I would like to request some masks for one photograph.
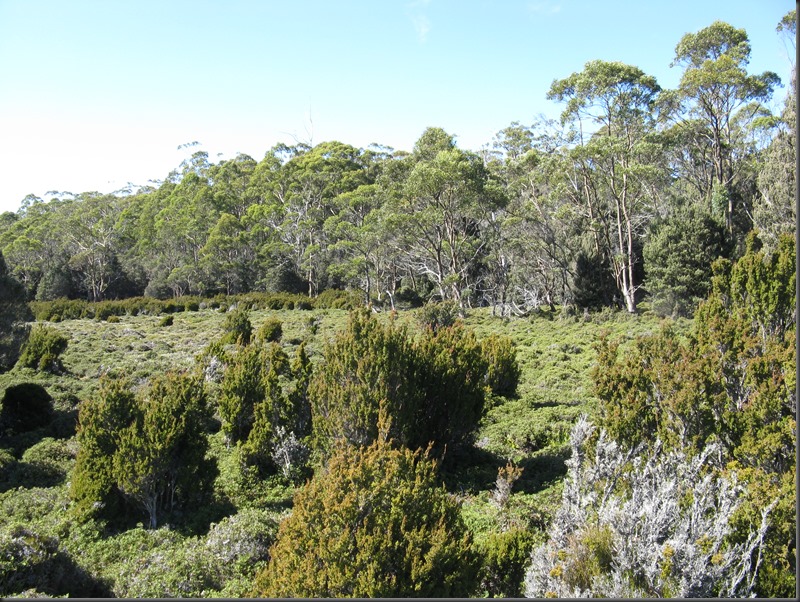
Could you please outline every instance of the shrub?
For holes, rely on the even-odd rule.
[[[324,350],[324,362],[315,372],[309,388],[309,396],[312,406],[315,445],[324,452],[337,439],[356,445],[367,445],[377,437],[377,418],[382,405],[392,420],[391,435],[400,443],[415,449],[434,442],[440,450],[446,445],[464,443],[474,431],[483,413],[486,395],[484,380],[489,369],[474,334],[460,326],[426,330],[418,341],[413,341],[402,328],[392,323],[384,325],[365,308],[351,313],[347,326]]]
[[[223,324],[224,333],[222,340],[223,343],[246,345],[250,343],[252,336],[252,325],[249,316],[249,311],[238,307],[228,313]]]
[[[486,383],[494,395],[510,397],[515,395],[521,374],[521,370],[516,358],[516,351],[510,338],[496,335],[491,335],[481,341],[481,351],[488,365],[488,370],[486,378]]]
[[[722,474],[714,460],[720,450],[713,445],[692,458],[679,451],[666,453],[658,443],[648,454],[626,451],[601,431],[594,447],[594,459],[590,460],[588,446],[595,428],[582,417],[573,429],[571,436],[572,457],[567,462],[569,472],[565,481],[561,505],[548,531],[548,542],[533,549],[525,583],[525,595],[531,597],[611,597],[615,598],[747,596],[753,588],[768,524],[766,519],[772,505],[762,509],[759,526],[753,526],[745,542],[730,543],[732,531],[730,521],[742,499],[744,488],[732,477]]]
[[[453,326],[460,317],[464,317],[463,312],[456,301],[443,301],[435,302],[431,301],[422,307],[418,314],[418,321],[425,327],[431,328],[435,331],[441,328]]]
[[[19,356],[21,348],[28,334],[28,327],[26,323],[31,320],[32,314],[26,302],[26,295],[24,286],[9,274],[4,258],[0,251],[0,373],[9,370],[15,364]]]
[[[523,580],[534,542],[533,537],[528,531],[516,529],[497,533],[490,533],[485,541],[478,548],[482,561],[479,592],[484,596],[492,597],[515,598],[523,598]]]
[[[267,319],[260,327],[257,334],[257,339],[264,342],[279,342],[282,336],[282,322],[278,319],[273,317]]]
[[[471,547],[470,535],[461,518],[459,506],[438,483],[435,464],[423,455],[404,449],[394,449],[382,437],[367,448],[353,450],[341,448],[331,457],[326,469],[317,475],[295,495],[292,514],[281,523],[276,542],[271,550],[269,564],[256,578],[254,595],[262,597],[466,597],[474,592],[477,575],[477,558]]]
[[[53,415],[53,399],[41,385],[34,383],[22,383],[10,386],[5,390],[2,401],[2,410],[0,410],[0,429],[8,429],[15,433],[27,432],[45,426],[50,423]]]
[[[28,340],[23,347],[18,364],[25,367],[57,373],[63,369],[59,356],[67,349],[68,339],[54,328],[42,325],[32,329]]]
[[[159,327],[168,327],[173,325],[174,323],[174,316],[172,315],[166,315],[164,316],[163,316],[159,323]]]

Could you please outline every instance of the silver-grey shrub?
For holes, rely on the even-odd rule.
[[[562,503],[549,530],[548,542],[534,548],[525,580],[525,595],[531,597],[672,597],[747,596],[752,592],[771,505],[763,510],[761,524],[755,525],[746,543],[728,544],[731,532],[730,519],[741,500],[744,489],[734,477],[721,471],[719,449],[712,444],[699,455],[690,457],[682,452],[664,452],[658,441],[646,454],[642,447],[627,452],[601,430],[597,438],[593,458],[589,458],[588,442],[595,428],[585,417],[581,417],[571,432],[572,457],[567,461],[568,474],[565,480]]]

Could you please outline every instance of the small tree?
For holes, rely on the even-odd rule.
[[[52,418],[53,411],[52,398],[41,385],[34,383],[23,383],[10,386],[5,390],[0,407],[0,433],[8,429],[12,432],[17,433],[29,431],[47,425]]]
[[[478,561],[471,547],[471,539],[460,515],[459,506],[438,482],[435,464],[421,453],[394,447],[382,437],[363,449],[338,448],[325,468],[296,494],[292,515],[281,523],[277,540],[270,552],[270,563],[256,578],[254,595],[262,597],[463,597],[473,594],[476,585]]]

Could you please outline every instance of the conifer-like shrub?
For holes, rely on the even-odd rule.
[[[516,351],[510,338],[493,334],[481,341],[481,350],[484,358],[487,362],[488,368],[486,383],[494,395],[509,397],[515,396],[521,374],[521,370],[516,358]]]
[[[59,356],[65,351],[68,345],[68,339],[55,328],[42,325],[32,329],[28,340],[22,349],[18,364],[22,366],[42,371],[57,373],[63,369]]]
[[[436,465],[422,453],[394,447],[382,437],[365,448],[338,448],[325,468],[295,495],[292,514],[281,523],[276,542],[271,550],[269,565],[256,577],[254,595],[265,597],[467,597],[475,591],[479,561],[471,546],[471,537],[462,520],[458,503],[447,493],[438,479]]]
[[[72,474],[70,494],[80,514],[91,515],[101,512],[109,517],[125,506],[147,515],[149,528],[156,528],[160,516],[203,499],[217,474],[216,465],[205,457],[208,444],[206,433],[210,416],[201,378],[191,374],[170,373],[153,379],[147,388],[136,394],[132,392],[130,383],[123,379],[106,379],[97,396],[81,404],[77,437],[78,449],[75,469]]]
[[[475,335],[461,324],[436,329],[426,328],[416,340],[394,322],[384,324],[364,308],[351,313],[348,324],[325,349],[323,362],[315,372],[309,388],[315,446],[324,452],[337,440],[356,445],[366,445],[376,439],[379,410],[383,407],[392,419],[391,436],[399,443],[415,449],[434,443],[437,450],[467,442],[476,429],[484,411],[490,379],[490,362],[513,361],[500,353],[486,355]],[[500,364],[491,364],[497,375],[508,370]]]
[[[429,327],[435,331],[441,328],[445,328],[454,325],[459,318],[463,317],[463,311],[455,301],[445,300],[443,301],[430,301],[419,310],[418,317],[419,322],[425,327]]]
[[[228,313],[223,324],[224,335],[221,342],[231,344],[248,345],[251,341],[253,330],[249,315],[249,311],[240,307],[238,307]]]
[[[7,387],[3,394],[0,412],[0,433],[8,429],[13,433],[20,433],[30,431],[45,426],[50,423],[53,415],[53,400],[44,387],[35,383],[21,383]]]
[[[280,341],[283,333],[282,328],[282,322],[277,318],[272,317],[264,321],[258,331],[256,337],[259,340],[267,343]]]

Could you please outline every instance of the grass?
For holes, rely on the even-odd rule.
[[[152,375],[175,369],[189,369],[208,345],[222,336],[225,312],[211,308],[171,314],[171,324],[158,315],[119,316],[118,321],[68,320],[49,324],[70,339],[62,358],[64,374],[52,374],[19,368],[0,376],[0,396],[7,386],[21,382],[35,382],[45,387],[54,400],[55,418],[51,425],[20,435],[0,437],[0,536],[16,525],[30,525],[42,535],[60,537],[61,547],[111,591],[134,593],[139,590],[113,590],[113,583],[130,581],[133,564],[120,551],[135,539],[150,558],[163,539],[164,553],[181,548],[181,555],[203,538],[211,523],[243,511],[282,514],[290,507],[293,488],[277,481],[246,479],[238,472],[234,452],[226,446],[220,432],[210,436],[210,454],[216,458],[220,471],[216,484],[217,500],[196,520],[176,525],[175,535],[103,534],[103,527],[77,524],[69,515],[68,483],[76,452],[74,428],[79,402],[94,395],[103,374],[129,373],[141,384]],[[492,317],[490,308],[469,310],[465,323],[480,338],[493,334],[506,335],[514,342],[522,372],[516,397],[495,399],[488,408],[471,448],[448,451],[441,467],[447,488],[462,501],[462,514],[478,540],[513,525],[526,528],[541,536],[559,502],[571,425],[580,414],[595,414],[598,407],[590,375],[596,356],[594,344],[603,333],[626,342],[659,329],[662,321],[647,311],[635,316],[607,311],[578,317],[545,311],[531,317]],[[267,319],[276,318],[282,322],[282,344],[289,356],[304,339],[312,362],[320,362],[324,347],[346,323],[348,311],[336,309],[309,310],[254,310],[249,315],[255,333]],[[499,469],[510,461],[524,469],[502,509],[491,499]],[[395,318],[413,333],[419,329],[418,310],[401,311]],[[93,568],[91,564],[110,554],[106,568]],[[688,320],[673,324],[678,333],[688,331]],[[381,312],[378,319],[391,320],[389,312]]]

